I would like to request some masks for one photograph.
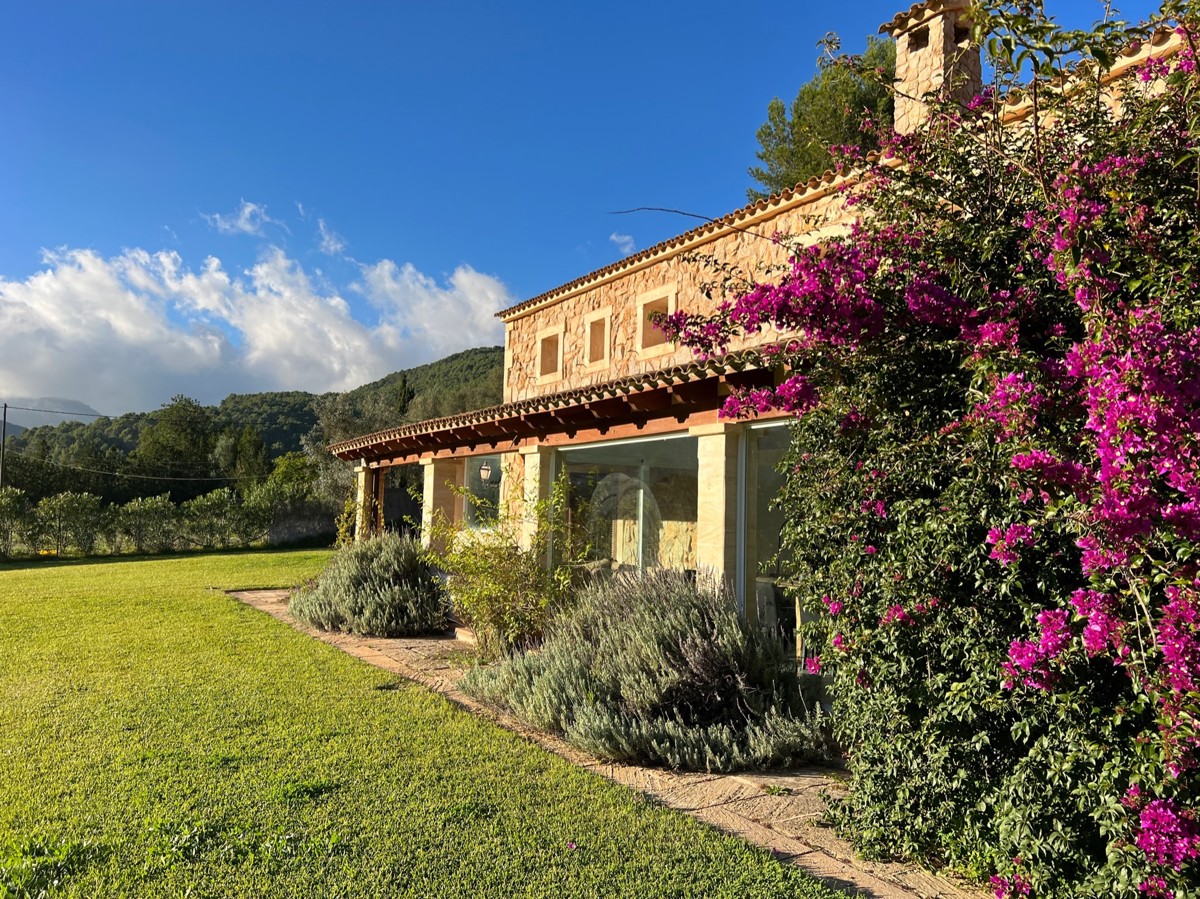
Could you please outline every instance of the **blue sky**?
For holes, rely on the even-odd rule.
[[[695,221],[660,213],[610,214],[636,206],[661,206],[717,217],[744,204],[759,126],[772,96],[790,97],[814,72],[817,40],[831,30],[853,51],[907,3],[872,0],[841,4],[610,3],[168,2],[66,0],[56,3],[9,3],[0,14],[0,398],[58,396],[80,399],[107,413],[154,408],[179,392],[213,403],[228,393],[272,389],[341,390],[466,347],[501,341],[493,313],[693,226]],[[1100,8],[1089,0],[1047,0],[1048,9],[1069,25],[1087,24]],[[1149,0],[1125,3],[1131,17],[1149,11]]]

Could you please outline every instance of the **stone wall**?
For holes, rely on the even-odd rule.
[[[762,280],[773,277],[770,268],[787,263],[787,251],[771,239],[776,233],[796,236],[809,243],[843,232],[848,218],[844,209],[844,196],[825,184],[787,203],[763,210],[748,210],[743,220],[662,251],[592,279],[526,311],[518,311],[506,320],[506,360],[504,401],[512,402],[693,362],[691,351],[669,343],[643,351],[639,338],[641,303],[645,298],[666,296],[674,309],[711,313],[721,297],[710,300],[703,295],[702,286],[721,277],[696,257],[709,256],[724,263],[738,266],[743,273]],[[609,319],[608,360],[599,366],[588,364],[589,316],[602,313]],[[547,377],[540,373],[544,336],[559,334],[562,363],[558,375]],[[770,341],[770,334],[730,346],[733,350]]]

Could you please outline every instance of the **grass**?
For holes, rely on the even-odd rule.
[[[361,663],[211,589],[287,586],[313,576],[328,560],[328,551],[289,551],[0,566],[0,897],[268,897],[594,897],[625,896],[840,897],[760,851],[592,775],[428,692]]]

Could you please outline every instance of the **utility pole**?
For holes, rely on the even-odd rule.
[[[4,481],[3,477],[4,471],[4,462],[6,438],[7,420],[7,403],[3,403],[3,409],[2,418],[0,418],[0,490],[4,485]]]

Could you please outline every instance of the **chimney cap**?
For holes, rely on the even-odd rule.
[[[894,37],[920,26],[947,12],[967,10],[972,5],[971,0],[926,0],[926,2],[914,4],[906,11],[900,12],[890,21],[880,26],[879,33],[888,34]]]

